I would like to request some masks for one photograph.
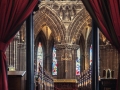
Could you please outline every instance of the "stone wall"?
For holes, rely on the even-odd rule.
[[[17,33],[16,35],[6,50],[6,54],[7,62],[8,67],[14,67],[16,71],[21,71],[24,70],[22,71],[26,70],[26,46],[25,41],[21,41],[21,37],[20,34]]]
[[[103,74],[103,70],[105,69],[109,69],[114,70],[114,77],[117,78],[118,70],[118,51],[115,49],[116,48],[111,45],[101,45],[100,48],[100,61],[99,59],[100,69],[99,67],[100,71],[100,75],[102,78]]]

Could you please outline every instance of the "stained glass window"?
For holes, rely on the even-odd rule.
[[[53,46],[53,56],[52,69],[52,75],[57,75],[57,63],[56,54],[56,50]]]
[[[90,47],[90,67],[92,63],[92,44]]]
[[[77,51],[77,55],[76,64],[76,75],[80,75],[80,47]]]
[[[37,73],[39,70],[40,64],[42,68],[43,66],[43,54],[42,45],[40,41],[38,45],[37,58]]]

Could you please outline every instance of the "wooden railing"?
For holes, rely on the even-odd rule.
[[[83,71],[78,79],[78,86],[79,90],[92,90],[91,87],[91,70],[89,69],[90,70],[85,70]]]
[[[115,90],[116,88],[117,79],[115,78],[114,77],[114,71],[109,69],[105,69],[107,70],[103,70],[103,75],[101,79],[99,76],[99,90],[104,90],[105,87],[106,89],[107,90],[109,89],[110,90]],[[92,90],[92,86],[91,88],[92,84],[91,86],[92,82],[91,73],[91,69],[87,69],[89,70],[85,70],[83,71],[78,79],[78,84],[79,90]]]
[[[42,71],[42,67],[41,66],[37,75],[35,75],[35,90],[54,90],[54,85],[52,76],[49,72],[45,71]]]

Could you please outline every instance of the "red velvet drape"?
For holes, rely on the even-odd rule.
[[[17,32],[20,26],[23,22],[29,15],[32,12],[38,1],[39,0],[0,0],[0,90],[8,90],[7,78],[6,69],[7,71],[6,66],[6,62],[5,51],[10,42],[14,36]]]
[[[118,50],[120,53],[120,0],[82,0],[82,1],[84,4],[86,8],[92,17],[96,22],[100,29],[106,37],[114,46],[115,44],[115,46]],[[118,85],[120,82],[118,78]],[[117,90],[120,90],[120,88],[117,88]],[[119,74],[120,76],[120,71]],[[119,79],[120,78],[120,77],[118,77]],[[120,86],[119,84],[118,86]]]

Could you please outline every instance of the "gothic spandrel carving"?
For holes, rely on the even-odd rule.
[[[67,48],[68,49],[77,50],[79,47],[79,45],[75,44],[63,43],[65,44],[56,44],[55,47],[57,50],[66,49]]]
[[[77,2],[78,1],[70,1],[64,0],[66,1],[57,1],[51,2],[53,1],[45,2],[47,1],[42,1],[41,5],[45,5],[44,4],[48,6],[52,9],[55,10],[58,15],[61,19],[62,20],[65,22],[65,21],[69,22],[68,21],[74,20],[73,19],[77,13],[81,11],[84,7],[81,1]]]
[[[76,43],[77,40],[75,39],[79,39],[78,37],[80,36],[81,32],[90,20],[90,18],[88,12],[86,11],[84,6],[81,1],[53,1],[45,2],[47,1],[42,1],[39,7],[40,7],[39,14],[39,18],[41,18],[41,19],[39,20],[40,24],[41,22],[40,20],[41,20],[44,22],[46,22],[48,26],[49,26],[53,33],[54,33],[55,37],[57,37],[59,33],[61,40],[61,42],[65,43],[66,42],[66,38],[69,34],[69,38],[73,39],[71,41],[72,43]],[[46,17],[46,19],[42,19],[43,18]],[[38,19],[38,18],[36,19],[37,21]],[[65,34],[68,33],[68,35]],[[54,40],[57,41],[56,39]]]

